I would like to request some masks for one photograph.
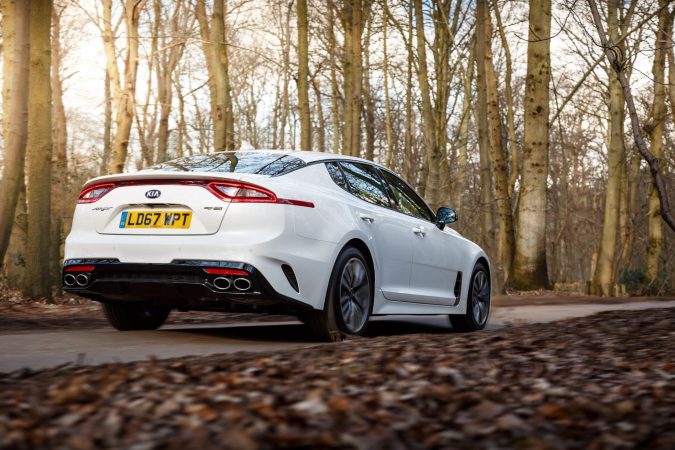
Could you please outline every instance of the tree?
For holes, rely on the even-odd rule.
[[[157,134],[157,144],[155,162],[162,162],[166,161],[169,133],[169,117],[172,109],[173,91],[173,74],[177,67],[185,47],[185,39],[180,32],[190,28],[188,18],[189,16],[185,10],[183,2],[175,2],[173,11],[170,18],[169,39],[165,37],[166,33],[162,33],[161,48],[153,55],[157,60],[156,68],[157,88],[157,100],[160,106],[160,113]],[[158,24],[162,21],[162,1],[154,0],[155,20]]]
[[[112,173],[121,173],[124,169],[127,157],[129,140],[132,126],[135,115],[135,98],[137,73],[139,58],[138,52],[139,44],[139,36],[138,32],[140,15],[146,4],[146,0],[126,0],[123,4],[123,15],[126,31],[126,46],[124,60],[124,82],[122,86],[116,58],[115,39],[112,26],[112,0],[102,0],[103,8],[103,39],[106,58],[106,67],[111,81],[113,96],[113,101],[116,106],[116,124],[108,170]]]
[[[672,30],[672,18],[668,18],[667,0],[659,0],[658,26],[656,34],[655,48],[652,72],[654,83],[654,92],[651,110],[651,119],[649,136],[650,140],[651,152],[657,161],[663,158],[663,144],[666,116],[665,73],[666,50]],[[657,279],[659,272],[659,267],[663,246],[663,227],[661,218],[662,208],[659,191],[656,185],[652,182],[649,192],[647,264],[646,274],[649,280],[653,282]]]
[[[619,217],[621,198],[622,173],[625,169],[624,126],[625,113],[623,92],[616,73],[608,67],[609,87],[609,100],[608,171],[603,224],[596,266],[591,286],[591,292],[598,295],[608,296],[614,294],[615,262],[615,256],[619,238]],[[625,40],[621,37],[626,30],[637,2],[633,0],[627,14],[620,10],[619,2],[608,0],[607,4],[609,40],[616,43],[616,49],[624,55],[626,51]]]
[[[478,86],[479,91],[485,90],[484,101],[487,101],[487,115],[489,126],[489,136],[491,161],[494,178],[495,198],[498,209],[498,218],[499,226],[497,240],[498,272],[507,284],[512,262],[514,243],[514,230],[509,182],[508,165],[506,154],[506,145],[502,138],[503,130],[497,77],[494,67],[491,45],[492,29],[492,24],[486,0],[477,0],[477,23],[476,32],[479,33],[479,24],[484,37],[476,39],[481,46],[482,59],[478,59],[479,69],[483,71],[482,77],[484,84]]]
[[[311,139],[312,135],[309,96],[309,84],[308,33],[308,21],[307,0],[298,0],[297,5],[298,60],[298,98],[299,104],[301,133],[300,146],[301,150],[311,150],[312,146]]]
[[[529,0],[529,27],[527,51],[527,66],[525,92],[523,153],[520,194],[517,211],[517,227],[512,272],[510,284],[516,288],[525,290],[549,287],[546,254],[546,228],[549,124],[550,45],[551,15],[551,0]]]
[[[52,4],[51,0],[35,0],[31,2],[30,21],[30,68],[28,76],[29,87],[28,104],[28,126],[30,131],[27,142],[27,180],[26,178],[28,217],[26,252],[26,268],[23,291],[32,298],[51,297],[50,258],[51,186],[44,181],[51,180],[52,146],[52,117],[51,104],[44,99],[52,99],[51,86],[51,30]]]
[[[422,112],[423,122],[423,131],[428,171],[424,192],[425,197],[433,210],[439,206],[439,172],[441,164],[441,151],[438,147],[434,134],[435,126],[435,118],[432,106],[427,63],[426,48],[426,40],[424,30],[424,23],[421,0],[413,0],[414,10],[418,66],[417,71],[418,79],[421,95]]]
[[[206,62],[209,77],[208,84],[211,96],[211,111],[214,133],[214,146],[216,151],[234,150],[234,122],[229,71],[229,57],[225,29],[225,11],[224,0],[218,0],[214,1],[212,13],[209,21],[206,14],[205,0],[197,0],[195,12],[199,23],[203,51]]]
[[[19,192],[22,184],[27,137],[28,91],[28,82],[30,51],[29,38],[30,2],[14,2],[10,0],[3,0],[0,4],[2,9],[4,48],[4,72],[3,103],[6,113],[3,123],[4,143],[5,141],[3,173],[0,182],[0,265],[4,259],[13,225]],[[10,28],[12,33],[6,33]]]
[[[363,13],[362,0],[345,0],[342,10],[342,19],[344,30],[343,75],[344,104],[343,153],[353,156],[359,156],[361,152],[361,120],[362,98],[362,51],[361,42],[363,27]]]
[[[61,250],[61,245],[64,239],[64,220],[66,212],[72,208],[67,204],[68,198],[63,194],[68,185],[67,138],[66,114],[63,99],[63,83],[61,74],[63,55],[61,43],[61,16],[64,10],[55,6],[52,11],[52,33],[51,50],[52,54],[51,75],[52,107],[52,116],[53,164],[51,188],[52,206],[51,216],[52,220],[51,229],[50,255],[51,267],[51,285],[60,286],[62,257]]]

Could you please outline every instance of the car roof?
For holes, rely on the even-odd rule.
[[[327,160],[351,160],[380,165],[371,161],[361,158],[327,152],[307,151],[300,151],[284,149],[274,150],[276,149],[254,149],[252,150],[236,150],[230,152],[241,153],[260,153],[264,152],[274,154],[286,154],[295,157],[307,163]],[[215,152],[218,153],[229,153],[227,152]]]

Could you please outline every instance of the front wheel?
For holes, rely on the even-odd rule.
[[[360,250],[350,247],[343,251],[339,256],[333,269],[329,284],[325,306],[323,311],[313,311],[308,317],[308,321],[315,334],[322,340],[337,341],[344,335],[364,335],[373,306],[373,282],[367,261]]]
[[[466,313],[462,315],[450,315],[450,320],[453,330],[460,331],[475,331],[485,328],[488,319],[490,307],[491,283],[489,273],[486,267],[481,263],[477,263],[473,271],[470,281],[467,303]]]
[[[109,323],[115,328],[122,331],[137,330],[154,330],[163,325],[169,315],[170,309],[165,307],[151,305],[143,303],[131,303],[111,302],[102,304],[104,314]]]

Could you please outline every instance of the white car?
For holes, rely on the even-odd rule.
[[[310,325],[320,338],[334,340],[346,334],[363,335],[372,315],[449,315],[453,328],[466,331],[484,328],[490,309],[490,264],[481,248],[445,225],[458,220],[454,209],[440,208],[436,215],[407,183],[389,169],[365,160],[326,153],[253,150],[183,157],[136,173],[104,176],[86,182],[81,192],[65,247],[63,282],[64,290],[101,302],[108,321],[119,330],[154,329],[162,325],[171,310],[248,311],[294,314]]]

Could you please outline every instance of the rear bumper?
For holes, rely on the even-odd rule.
[[[258,269],[250,264],[239,262],[191,260],[176,260],[166,264],[138,263],[123,263],[116,259],[71,259],[64,262],[62,282],[64,290],[90,299],[103,302],[116,301],[147,301],[159,305],[181,309],[234,310],[253,311],[281,311],[291,313],[311,309],[310,305],[286,296],[276,291]],[[210,274],[205,271],[207,267],[244,271],[248,275],[234,275]],[[220,277],[229,279],[232,285],[229,289],[217,287],[213,280]],[[235,289],[234,281],[240,278],[248,280],[251,284],[248,289]],[[240,288],[248,286],[246,282],[239,282]]]

